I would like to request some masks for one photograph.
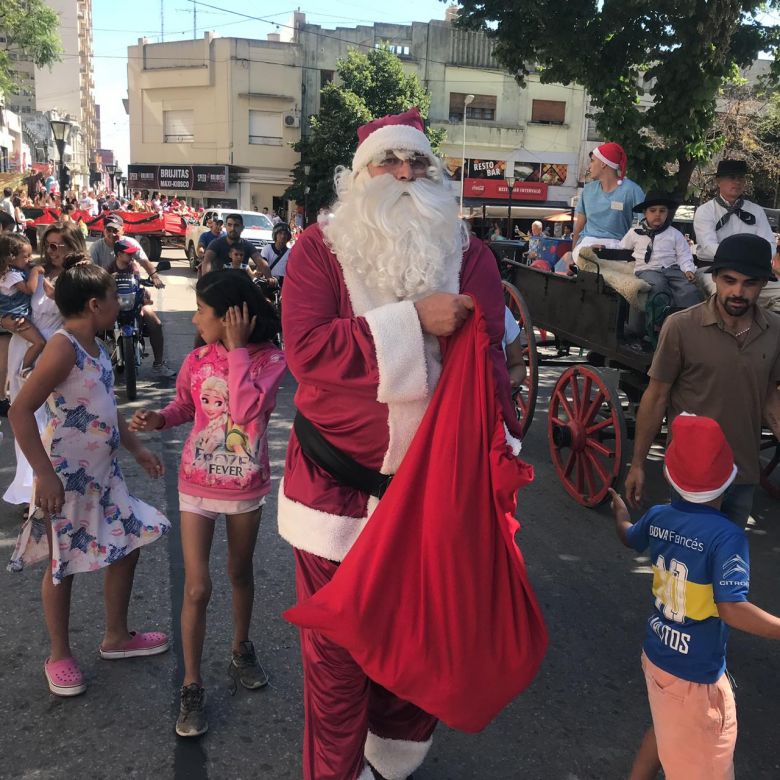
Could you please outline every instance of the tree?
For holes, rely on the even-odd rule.
[[[293,170],[294,183],[286,190],[285,197],[306,204],[309,222],[320,208],[330,205],[335,197],[333,175],[337,166],[350,166],[357,144],[357,128],[374,118],[407,110],[416,105],[426,118],[431,100],[416,75],[406,74],[398,57],[384,47],[366,52],[350,50],[345,58],[338,61],[339,84],[329,83],[321,91],[320,113],[310,118],[310,132],[292,147],[300,154],[300,161]],[[428,129],[427,133],[435,149],[442,142],[445,132]],[[310,171],[307,179],[304,169],[308,164]],[[305,194],[306,185],[310,190]]]
[[[716,117],[707,139],[714,145],[718,145],[718,158],[742,159],[746,161],[750,174],[748,193],[751,199],[764,205],[777,207],[778,193],[778,183],[780,179],[780,96],[776,93],[769,95],[753,87],[742,77],[725,84],[718,102]],[[712,173],[716,165],[714,160],[709,164],[698,167],[691,178],[689,190],[694,201],[702,202],[714,196],[716,187]]]
[[[720,143],[708,135],[715,118],[716,99],[722,83],[738,68],[749,66],[761,51],[775,53],[780,42],[778,27],[763,24],[758,14],[778,5],[778,0],[763,3],[742,0],[605,0],[463,0],[459,25],[484,30],[495,39],[495,55],[523,87],[534,63],[543,83],[579,84],[586,89],[597,111],[595,118],[600,134],[625,146],[631,172],[646,187],[662,187],[684,197],[692,172],[699,163],[709,160]]]
[[[0,34],[5,40],[5,46],[0,51],[0,95],[14,91],[13,67],[9,52],[18,52],[23,54],[36,65],[40,67],[52,64],[60,59],[62,51],[58,30],[60,21],[56,12],[44,4],[43,0],[3,0],[0,4]]]

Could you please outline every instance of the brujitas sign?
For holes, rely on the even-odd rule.
[[[128,168],[128,189],[143,189],[177,191],[193,191],[226,192],[228,188],[228,167],[215,165],[194,165],[190,166],[172,165],[142,165],[130,164]]]

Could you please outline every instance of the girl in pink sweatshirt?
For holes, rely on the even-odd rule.
[[[251,689],[264,687],[268,681],[249,638],[254,592],[252,560],[263,504],[270,489],[270,471],[266,430],[286,364],[283,354],[270,341],[280,327],[276,311],[244,272],[230,270],[207,273],[196,283],[197,311],[192,320],[206,346],[195,349],[185,360],[177,378],[177,395],[173,402],[160,411],[136,411],[130,429],[148,432],[195,422],[184,446],[179,474],[179,497],[185,582],[181,621],[185,669],[176,732],[181,736],[197,737],[208,729],[201,673],[201,660],[205,632],[206,610],[211,594],[209,558],[216,518],[223,513],[227,519],[228,568],[231,579],[234,623],[233,652],[229,671],[234,680]]]

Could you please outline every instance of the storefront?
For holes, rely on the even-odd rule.
[[[183,196],[195,206],[212,207],[237,207],[239,196],[238,176],[245,170],[236,166],[216,165],[200,165],[132,164],[128,166],[127,181],[128,193],[135,191],[146,191],[150,194],[155,191],[171,196],[178,195]]]
[[[462,194],[463,215],[472,223],[472,228],[477,235],[485,236],[498,225],[504,237],[529,231],[531,222],[569,214],[571,199],[576,192],[576,173],[569,159],[572,155],[561,154],[562,162],[529,159],[530,153],[519,150],[517,159],[504,160],[467,158],[465,162],[465,181],[459,181],[464,166],[461,159],[447,157],[446,164],[455,185]],[[507,176],[515,176],[510,199]],[[551,223],[550,228],[561,232],[560,223]]]

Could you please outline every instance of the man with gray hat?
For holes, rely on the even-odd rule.
[[[720,242],[732,235],[747,233],[759,236],[771,244],[774,255],[775,237],[762,207],[744,198],[748,172],[745,160],[723,159],[718,164],[715,176],[718,193],[713,199],[696,208],[693,225],[697,243],[696,254],[699,261],[712,262]],[[760,295],[758,305],[780,313],[780,284],[773,275]],[[711,294],[715,292],[714,282],[705,269],[697,274],[702,287]]]
[[[750,514],[755,486],[760,481],[759,443],[764,420],[780,438],[780,316],[757,306],[759,295],[773,276],[771,266],[773,248],[762,237],[749,233],[737,233],[720,241],[711,269],[716,292],[705,302],[669,316],[663,325],[657,349],[649,372],[650,382],[642,397],[637,417],[633,457],[624,488],[630,504],[637,507],[642,498],[645,480],[644,465],[649,451],[665,417],[670,427],[674,418],[684,412],[711,417],[719,423],[734,453],[738,475],[725,494],[721,511],[738,524],[744,525]]]

